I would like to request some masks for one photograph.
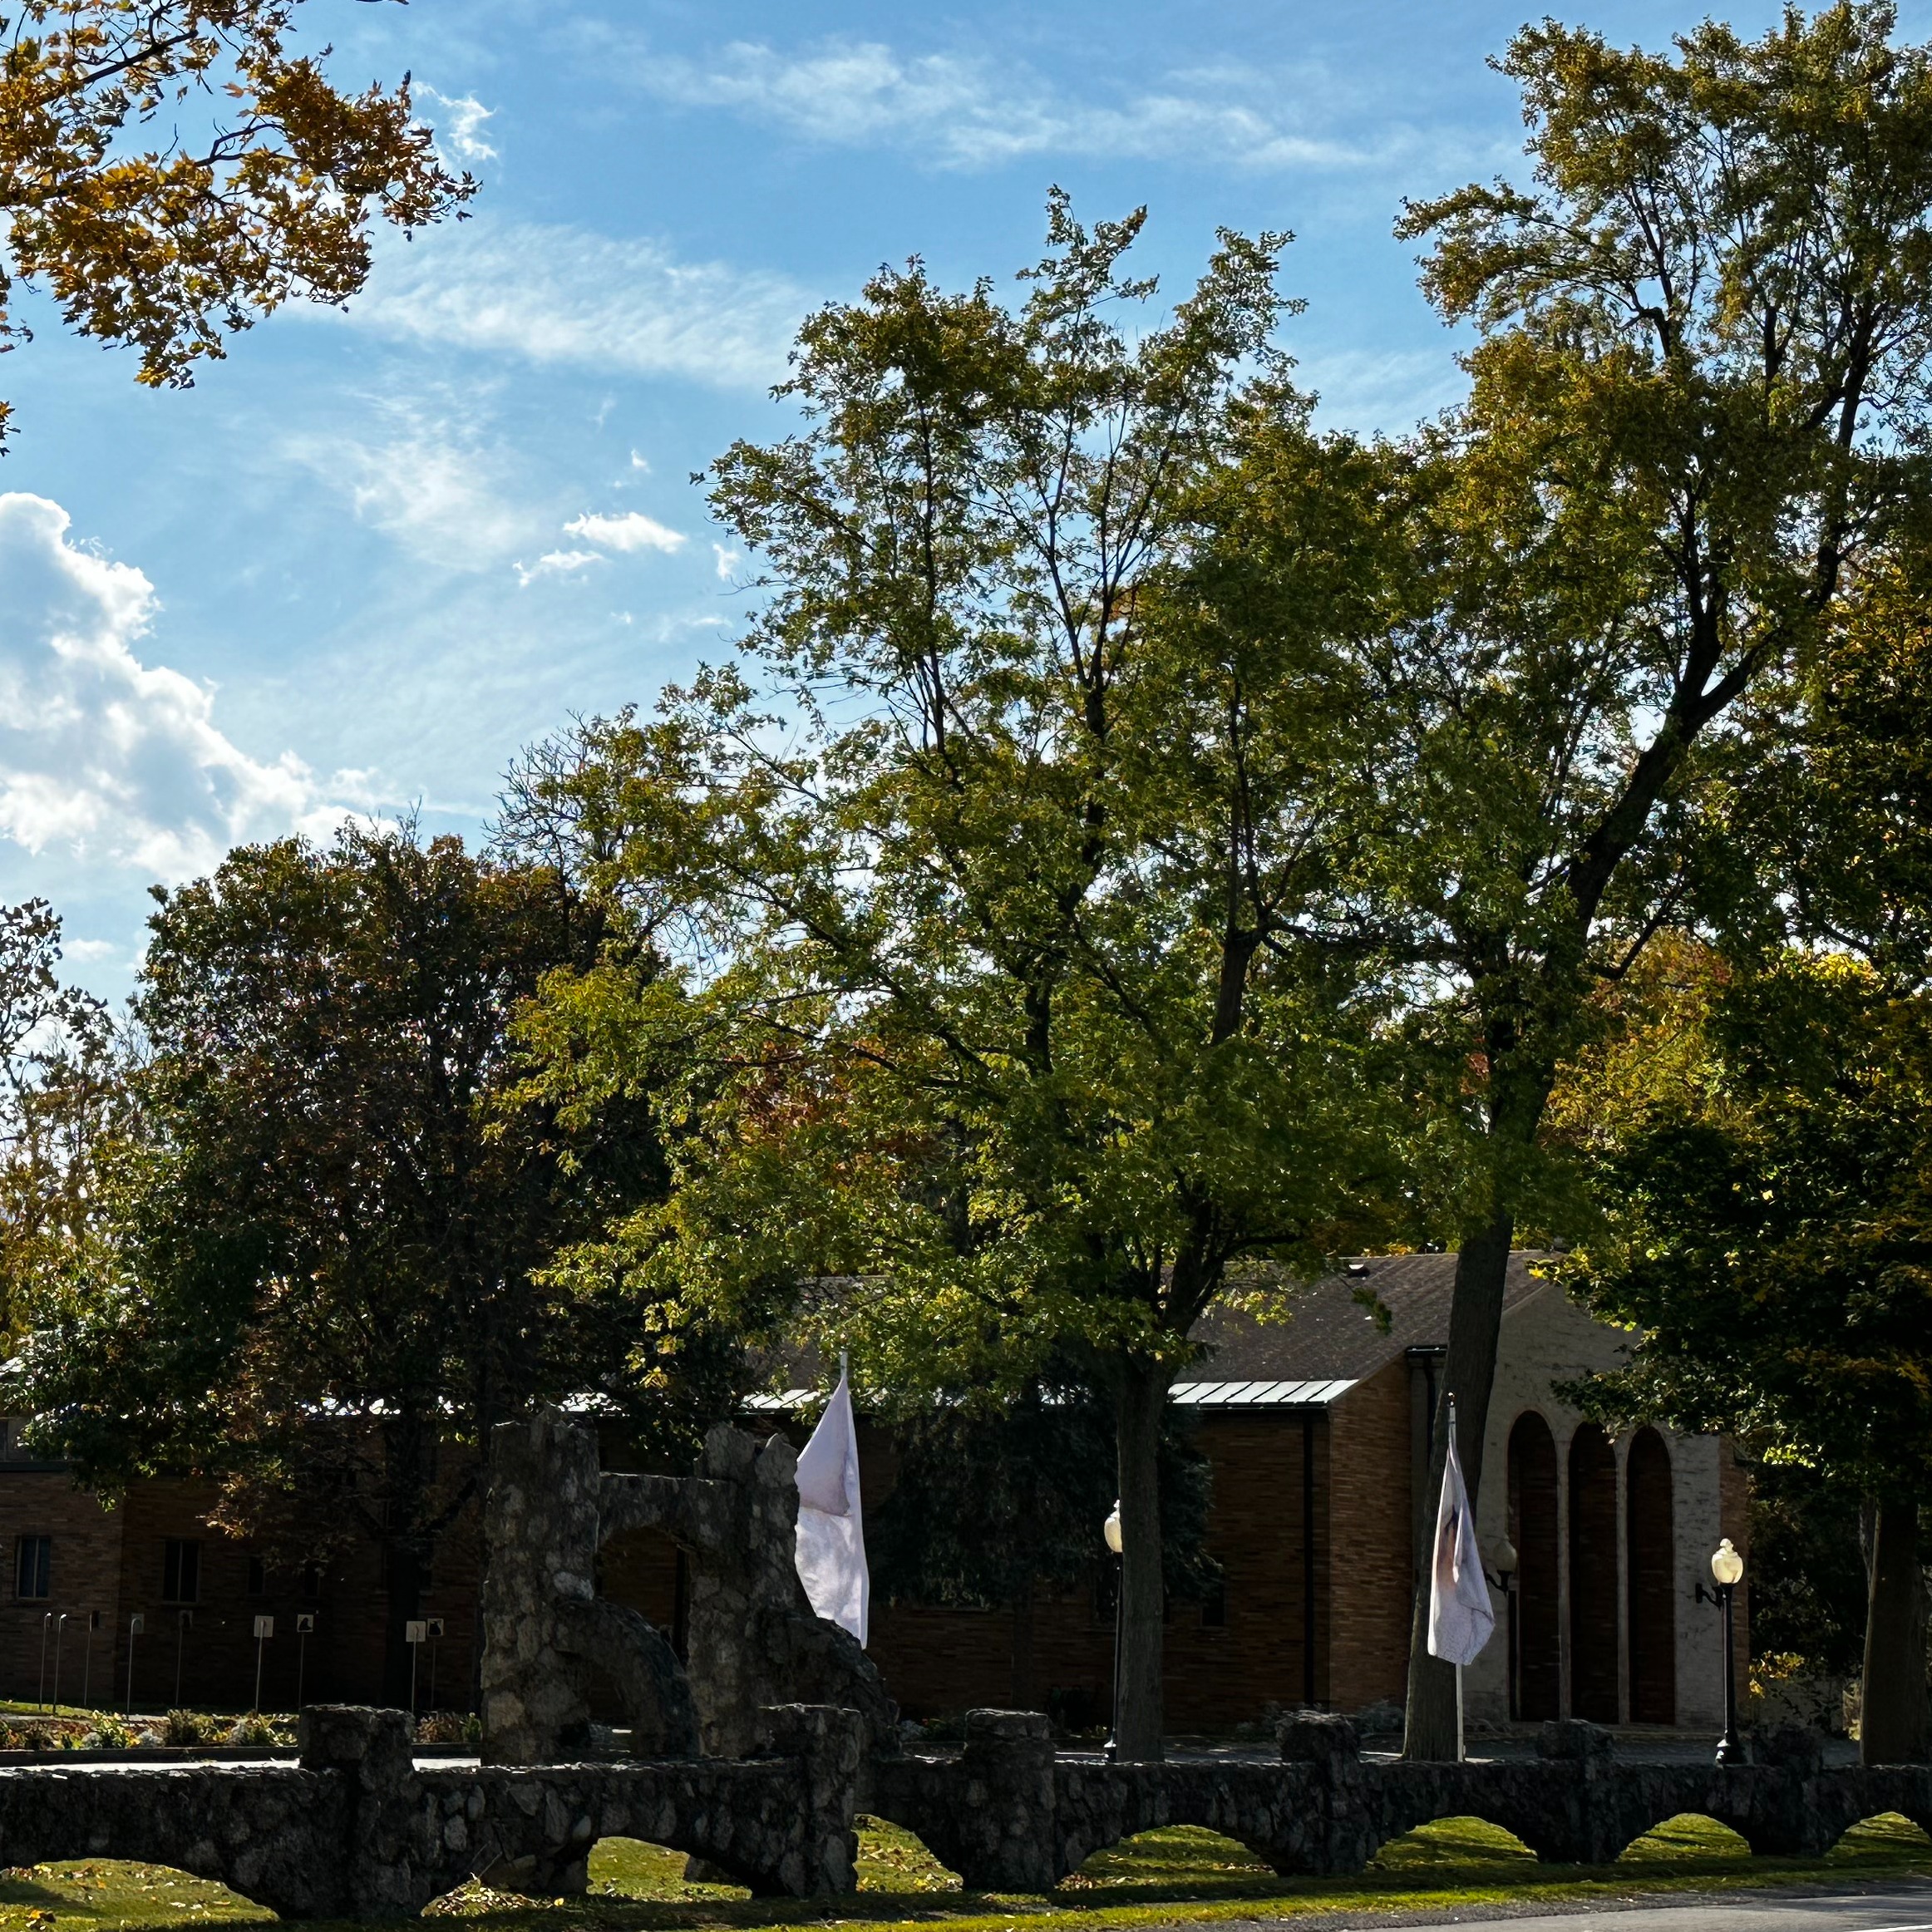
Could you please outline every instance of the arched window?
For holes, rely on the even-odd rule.
[[[1579,1426],[1570,1444],[1569,1463],[1570,1715],[1597,1723],[1613,1725],[1619,1721],[1619,1581],[1617,1545],[1616,1461],[1610,1442],[1600,1427],[1587,1422]]]
[[[1626,1461],[1626,1538],[1628,1575],[1630,1719],[1634,1723],[1668,1725],[1675,1723],[1674,1549],[1672,1471],[1668,1448],[1656,1430],[1645,1427],[1633,1439]]]
[[[1560,1716],[1560,1550],[1558,1521],[1558,1461],[1552,1433],[1543,1417],[1531,1410],[1517,1417],[1509,1440],[1509,1536],[1518,1552],[1517,1584],[1512,1604],[1512,1655],[1516,1715],[1526,1721],[1554,1718]]]

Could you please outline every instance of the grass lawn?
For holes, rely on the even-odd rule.
[[[1158,1830],[1096,1855],[1050,1895],[968,1895],[911,1834],[869,1819],[860,1829],[860,1895],[814,1909],[791,1901],[753,1900],[739,1887],[686,1882],[683,1856],[628,1840],[606,1841],[593,1851],[589,1896],[545,1902],[518,1899],[472,1884],[428,1909],[490,1932],[773,1932],[789,1927],[860,1926],[869,1932],[1012,1932],[1023,1920],[1047,1932],[1090,1932],[1219,1919],[1289,1919],[1359,1911],[1628,1898],[1636,1894],[1932,1875],[1932,1841],[1901,1816],[1866,1821],[1822,1860],[1754,1859],[1736,1834],[1706,1818],[1687,1816],[1659,1825],[1609,1867],[1544,1866],[1511,1835],[1475,1818],[1442,1820],[1387,1846],[1365,1873],[1340,1880],[1280,1880],[1237,1843],[1191,1826]],[[164,1869],[96,1859],[0,1873],[0,1932],[263,1922],[271,1915],[220,1886]]]

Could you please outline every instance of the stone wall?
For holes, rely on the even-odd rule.
[[[39,1767],[0,1769],[0,1861],[16,1867],[57,1859],[111,1857],[160,1863],[220,1880],[285,1917],[405,1918],[472,1875],[502,1889],[550,1896],[584,1890],[589,1851],[601,1837],[633,1836],[692,1854],[765,1894],[803,1896],[848,1894],[855,1888],[855,1816],[866,1810],[909,1827],[973,1890],[1043,1891],[1103,1846],[1157,1826],[1196,1824],[1236,1839],[1284,1875],[1343,1875],[1359,1870],[1381,1844],[1436,1817],[1474,1815],[1507,1827],[1549,1861],[1606,1863],[1653,1825],[1683,1811],[1704,1813],[1737,1830],[1759,1854],[1818,1856],[1860,1818],[1893,1811],[1932,1828],[1932,1767],[1825,1769],[1815,1733],[1777,1733],[1746,1767],[1619,1762],[1601,1729],[1572,1723],[1546,1725],[1537,1761],[1437,1765],[1364,1763],[1347,1719],[1303,1718],[1284,1724],[1279,1761],[1126,1766],[1056,1755],[1045,1718],[1032,1713],[974,1712],[959,1757],[866,1757],[860,1714],[829,1707],[789,1706],[766,1711],[757,1757],[417,1768],[404,1713],[320,1706],[305,1711],[298,1762],[246,1765]]]

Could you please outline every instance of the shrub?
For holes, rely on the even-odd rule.
[[[228,1731],[225,1741],[231,1745],[257,1746],[274,1745],[279,1741],[277,1732],[269,1718],[259,1713],[250,1713],[238,1719]]]
[[[192,1747],[213,1742],[219,1737],[221,1727],[219,1720],[209,1715],[187,1710],[171,1710],[167,1713],[163,1725],[162,1741],[170,1746]]]
[[[140,1742],[140,1735],[131,1725],[113,1716],[102,1716],[98,1718],[82,1741],[85,1745],[94,1748],[120,1749],[133,1747]]]

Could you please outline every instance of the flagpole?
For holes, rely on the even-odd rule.
[[[1454,1665],[1456,1692],[1456,1759],[1459,1763],[1466,1761],[1464,1723],[1463,1664],[1458,1662]],[[1448,1394],[1448,1435],[1451,1449],[1454,1449],[1456,1436],[1456,1397],[1452,1392]]]

